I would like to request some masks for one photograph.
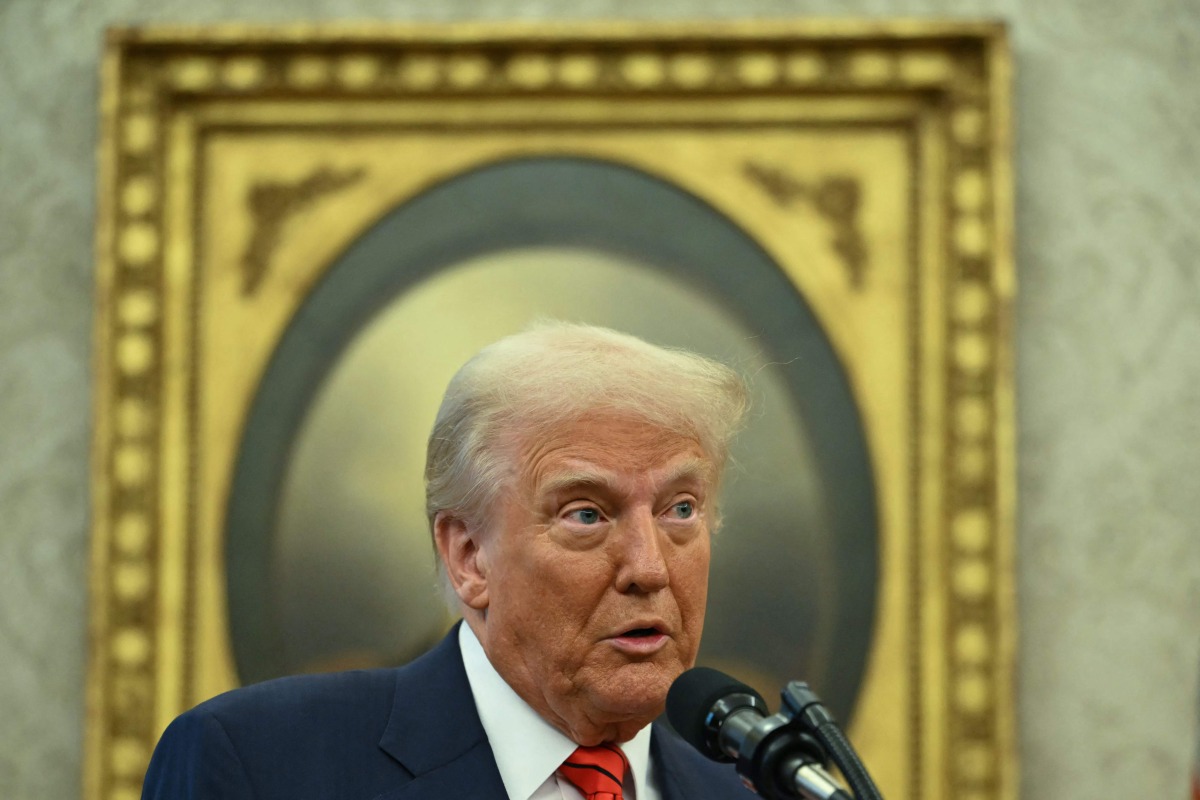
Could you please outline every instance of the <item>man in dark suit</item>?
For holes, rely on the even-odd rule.
[[[400,669],[287,678],[241,689],[204,703],[172,722],[157,749],[146,777],[144,799],[415,800],[422,798],[514,798],[518,800],[683,800],[749,797],[730,767],[709,762],[656,723],[672,680],[694,663],[704,620],[711,536],[717,524],[716,497],[730,439],[746,410],[746,388],[733,371],[697,355],[659,348],[611,330],[551,324],[502,340],[479,353],[451,381],[430,438],[426,470],[427,509],[446,593],[464,620],[430,653]]]

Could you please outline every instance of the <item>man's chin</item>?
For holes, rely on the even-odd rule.
[[[651,664],[631,664],[618,671],[618,675],[600,687],[596,694],[596,706],[614,718],[627,719],[643,719],[646,725],[663,712],[667,693],[674,679],[682,670],[667,670]]]

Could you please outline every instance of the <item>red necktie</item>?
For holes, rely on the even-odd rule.
[[[628,763],[623,753],[614,745],[601,745],[594,747],[579,747],[559,769],[559,773],[582,792],[586,800],[623,800],[622,785]]]

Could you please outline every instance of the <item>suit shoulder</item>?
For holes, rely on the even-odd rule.
[[[439,647],[402,668],[287,677],[248,686],[212,698],[179,716],[163,735],[151,761],[145,797],[160,800],[230,800],[253,797],[257,800],[292,800],[297,797],[368,798],[405,784],[413,775],[395,753],[390,731],[404,727],[405,714],[396,715],[400,698],[422,698],[417,707],[438,707],[439,694],[466,686],[465,673],[454,680],[457,648],[449,637]]]
[[[379,730],[386,724],[396,686],[396,669],[374,670],[284,677],[232,690],[204,702],[182,716],[208,716],[216,719],[228,730],[236,730],[268,724],[275,733],[296,725],[302,729],[318,725],[336,729],[340,721],[361,728],[365,722],[377,721]]]
[[[144,797],[159,800],[260,797],[339,796],[340,784],[330,783],[339,777],[343,765],[352,765],[367,797],[379,794],[378,781],[400,768],[377,748],[390,716],[396,683],[395,669],[281,678],[236,689],[199,704],[174,720],[159,741],[147,772]]]

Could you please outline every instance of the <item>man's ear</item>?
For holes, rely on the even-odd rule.
[[[434,537],[439,556],[446,571],[451,585],[461,601],[468,607],[478,610],[486,609],[488,601],[487,564],[478,540],[479,531],[473,529],[463,518],[447,511],[439,511],[434,520]]]

